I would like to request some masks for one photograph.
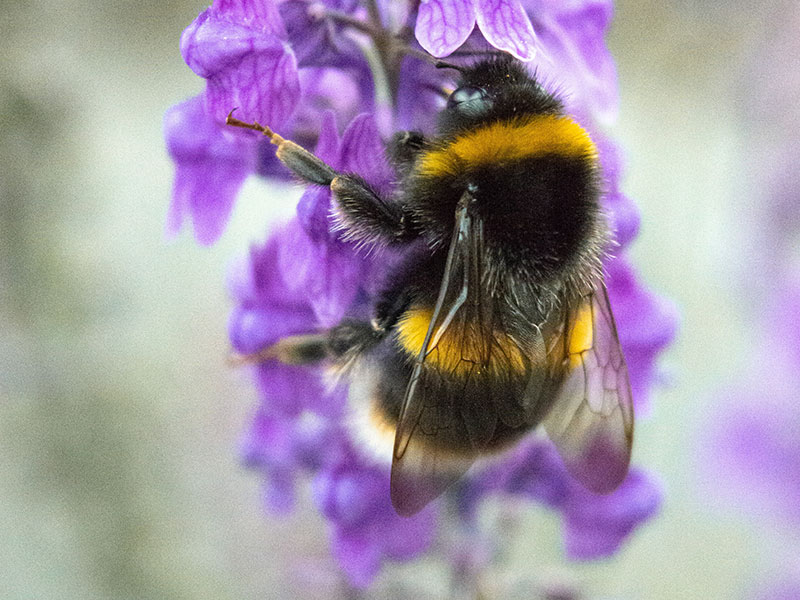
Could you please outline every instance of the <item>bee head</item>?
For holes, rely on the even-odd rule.
[[[439,124],[441,133],[445,135],[454,135],[478,125],[504,120],[527,114],[557,114],[563,110],[561,102],[546,91],[526,69],[523,63],[508,55],[502,54],[458,70],[461,72],[457,87],[448,98],[446,108],[442,111]]]

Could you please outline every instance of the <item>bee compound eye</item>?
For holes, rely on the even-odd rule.
[[[490,101],[486,92],[484,89],[470,86],[465,86],[457,89],[449,96],[447,103],[447,108],[467,112],[479,112],[489,107]]]

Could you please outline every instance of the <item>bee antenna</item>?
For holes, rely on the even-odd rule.
[[[401,49],[406,55],[411,56],[429,63],[436,67],[437,69],[442,68],[448,68],[463,72],[464,68],[460,66],[438,59],[423,51],[407,46]]]
[[[438,69],[453,69],[463,73],[464,68],[455,64],[440,60],[436,60],[433,64]]]

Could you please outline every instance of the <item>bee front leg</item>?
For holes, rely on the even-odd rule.
[[[287,140],[267,127],[262,125],[257,122],[249,123],[237,119],[232,116],[234,109],[226,116],[226,125],[257,131],[268,137],[271,143],[277,146],[276,157],[296,175],[307,182],[325,186],[329,186],[336,175],[336,171],[323,161],[294,142]]]
[[[393,199],[385,199],[358,175],[348,174],[339,174],[333,180],[330,186],[337,203],[332,212],[335,220],[335,228],[344,232],[343,239],[363,244],[392,244],[405,243],[414,239],[418,234],[412,223],[410,216],[401,203]]]
[[[307,182],[330,187],[338,205],[333,210],[336,221],[336,227],[344,232],[344,239],[360,243],[402,243],[414,239],[418,233],[411,227],[411,219],[402,205],[392,198],[384,198],[359,176],[338,172],[313,154],[292,141],[283,138],[268,127],[256,123],[247,123],[234,118],[230,112],[225,124],[262,132],[277,146],[276,157],[296,175]]]

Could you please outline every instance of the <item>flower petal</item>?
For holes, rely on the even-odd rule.
[[[297,220],[290,223],[296,233],[293,242],[282,247],[279,253],[278,268],[288,292],[305,294],[319,325],[323,327],[330,327],[338,323],[344,316],[353,303],[360,288],[364,265],[364,261],[354,253],[351,247],[334,241],[322,240],[314,240],[304,232]]]
[[[444,105],[442,96],[437,90],[443,88],[442,70],[435,67],[415,57],[406,57],[401,64],[399,82],[396,97],[396,126],[400,129],[430,132],[435,129],[437,115]]]
[[[166,233],[170,238],[175,236],[187,216],[192,220],[196,240],[203,245],[210,245],[219,238],[230,216],[236,194],[249,173],[253,172],[255,157],[253,140],[246,136],[240,136],[225,130],[204,112],[202,97],[196,97],[172,107],[164,115],[164,130],[168,151],[176,166],[171,205],[168,211]]]
[[[422,0],[418,11],[415,29],[415,37],[422,47],[435,57],[443,57],[448,55],[464,43],[469,36],[474,27],[476,19],[474,0]]]
[[[565,530],[567,555],[573,559],[591,559],[604,557],[613,554],[632,531],[636,527],[654,515],[659,509],[662,494],[659,486],[642,472],[637,470],[632,470],[619,488],[612,493],[606,495],[594,494],[578,486],[565,511]]]
[[[567,100],[568,108],[571,112],[582,110],[590,113],[601,122],[610,124],[616,117],[619,105],[616,67],[604,39],[611,19],[612,7],[610,0],[593,0],[580,3],[575,7],[558,2],[549,8],[532,12],[543,59],[537,62],[536,68],[541,77],[556,84]]]
[[[287,35],[283,22],[278,11],[278,4],[273,0],[215,0],[210,10],[221,17],[237,23],[243,24],[250,28],[259,30],[262,34],[275,36],[285,40]]]
[[[637,409],[647,407],[647,396],[652,387],[656,372],[656,358],[661,351],[675,336],[678,321],[676,309],[672,305],[643,287],[637,280],[632,268],[625,257],[618,257],[606,264],[607,276],[606,281],[620,339],[628,367],[633,396]]]
[[[354,587],[361,589],[368,587],[378,574],[382,563],[382,559],[379,547],[371,543],[365,532],[360,529],[352,529],[335,526],[332,535],[332,550],[341,567],[347,575],[350,582]]]
[[[520,60],[528,61],[533,59],[536,53],[537,41],[533,26],[528,16],[518,0],[477,0],[477,24],[485,38],[492,46],[508,52]]]
[[[393,175],[385,155],[385,147],[372,114],[363,114],[356,117],[348,126],[342,136],[340,155],[340,170],[357,173],[380,192],[388,192]]]
[[[231,109],[239,108],[238,118],[249,121],[255,120],[278,127],[288,119],[300,99],[299,83],[296,60],[292,52],[278,35],[283,29],[262,18],[264,13],[275,14],[270,18],[280,22],[280,18],[269,3],[258,4],[256,8],[248,9],[239,2],[230,1],[213,6],[199,16],[184,32],[181,39],[181,51],[186,62],[194,72],[207,80],[205,98],[207,111],[221,122]],[[242,9],[226,13],[223,7],[234,7]]]
[[[359,3],[351,0],[344,1],[310,2],[306,0],[286,0],[279,5],[281,16],[285,24],[289,41],[298,59],[298,63],[301,67],[316,66],[335,66],[342,67],[349,63],[356,63],[364,60],[363,53],[358,45],[354,41],[344,34],[345,26],[338,22],[325,16],[326,9],[331,9],[339,13],[352,15]]]

